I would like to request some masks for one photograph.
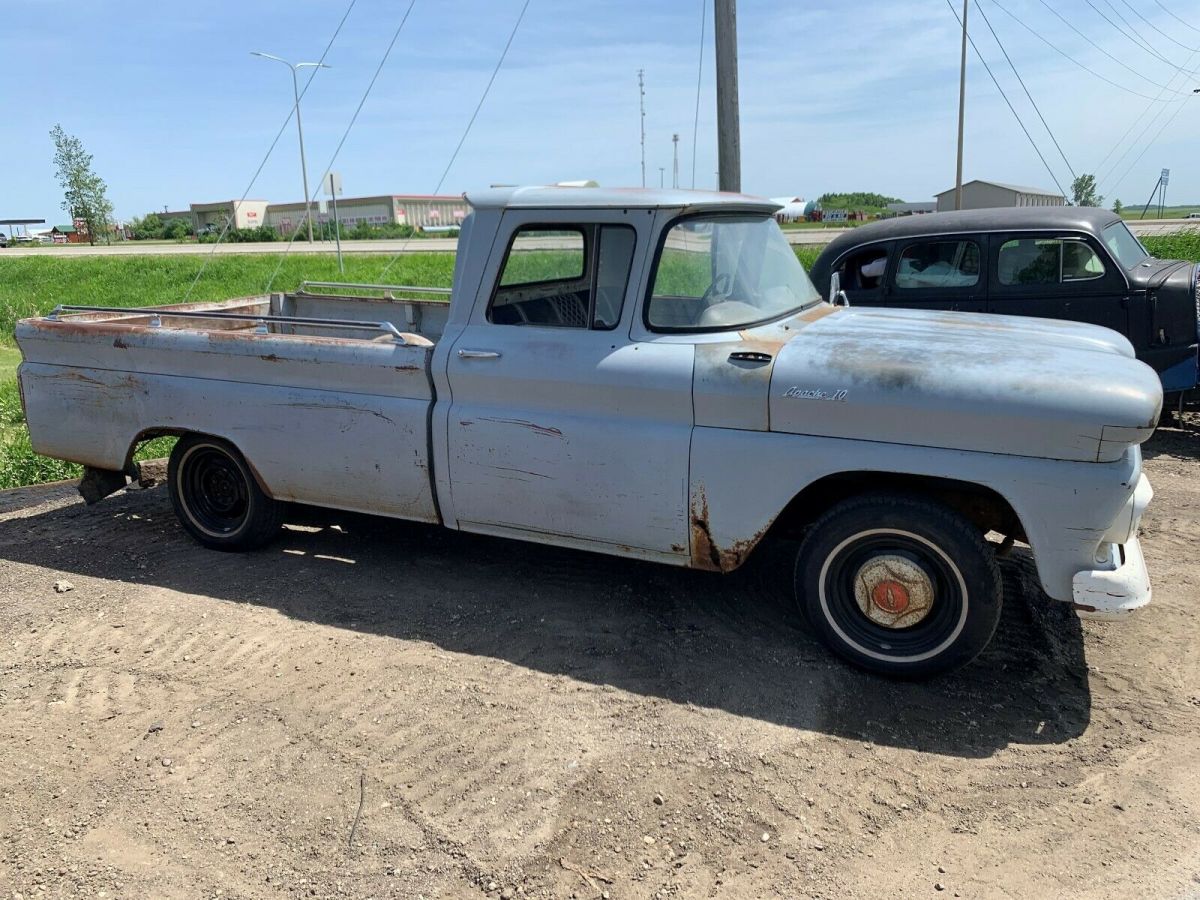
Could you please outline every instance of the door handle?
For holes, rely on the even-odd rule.
[[[496,351],[472,349],[458,349],[458,356],[463,359],[497,359],[502,355]]]

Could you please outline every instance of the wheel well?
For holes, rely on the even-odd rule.
[[[985,533],[993,530],[1013,539],[1025,541],[1026,537],[1019,518],[1010,503],[995,490],[973,483],[938,477],[886,472],[859,471],[839,473],[824,477],[807,486],[788,503],[771,528],[773,533],[798,535],[828,509],[843,500],[869,493],[910,494],[937,501],[960,513]]]
[[[242,456],[260,489],[270,498],[274,496],[257,468],[241,448],[233,441],[221,435],[177,427],[155,427],[144,429],[138,433],[131,442],[126,454],[125,469],[126,473],[134,471],[134,457],[140,445],[158,438],[169,437],[180,438],[193,435],[218,440],[230,445]]]

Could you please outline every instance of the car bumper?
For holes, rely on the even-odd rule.
[[[1111,568],[1088,570],[1076,573],[1073,579],[1073,605],[1080,618],[1095,620],[1119,620],[1150,602],[1152,593],[1144,558],[1137,536],[1122,545],[1108,544]]]

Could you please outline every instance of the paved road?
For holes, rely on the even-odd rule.
[[[76,256],[205,254],[213,251],[214,246],[209,244],[186,244],[127,242],[109,246],[66,245],[60,246],[14,246],[0,251],[0,258],[39,255]],[[392,255],[398,253],[451,252],[457,248],[457,238],[420,238],[403,240],[344,241],[342,247],[344,253]],[[1145,222],[1134,221],[1128,223],[1134,233],[1141,236],[1166,234],[1189,228],[1200,228],[1198,220],[1165,219]],[[831,228],[789,230],[784,233],[792,245],[823,246],[850,229]],[[222,254],[280,253],[288,246],[284,243],[218,244],[215,251]],[[291,245],[290,253],[334,253],[335,245],[331,242],[317,242],[313,244],[298,240]]]

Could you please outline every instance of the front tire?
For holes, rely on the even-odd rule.
[[[266,495],[258,485],[247,463],[238,450],[226,441],[201,435],[188,435],[178,441],[170,456],[168,466],[168,485],[172,506],[182,526],[197,541],[207,548],[225,551],[246,551],[263,546],[276,537],[282,524],[282,505]]]
[[[844,659],[866,670],[891,677],[924,678],[950,671],[969,663],[987,646],[999,622],[1002,602],[1002,582],[994,554],[976,527],[952,509],[920,498],[897,495],[872,495],[849,499],[833,507],[812,526],[799,551],[795,576],[796,603],[824,643]]]

